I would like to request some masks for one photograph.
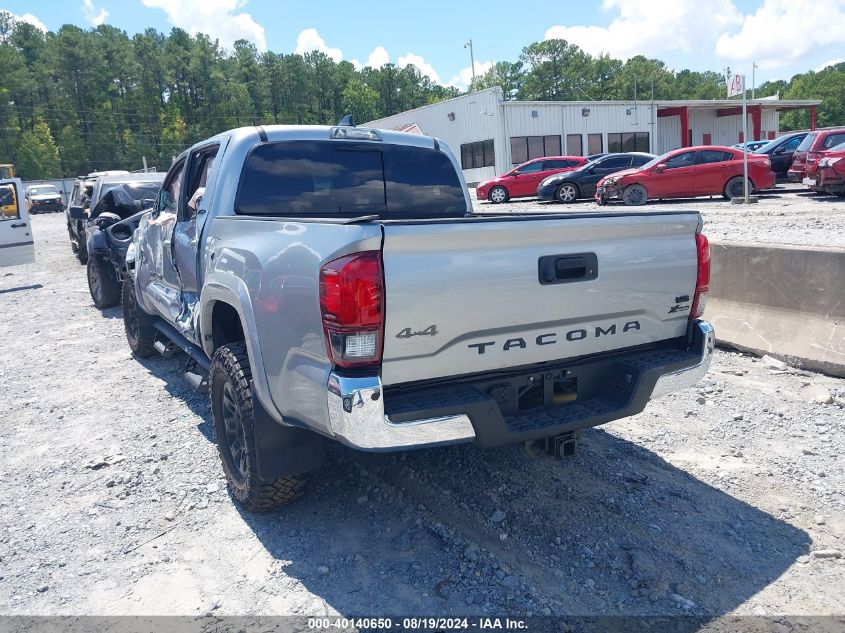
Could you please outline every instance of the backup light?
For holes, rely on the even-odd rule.
[[[331,139],[351,139],[362,140],[381,141],[382,137],[377,130],[372,129],[349,127],[333,127],[331,130]]]

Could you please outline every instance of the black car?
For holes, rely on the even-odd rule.
[[[544,179],[540,184],[537,190],[537,196],[542,200],[547,200],[571,203],[581,198],[591,198],[595,195],[597,182],[607,175],[626,169],[640,167],[656,157],[652,154],[636,152],[606,154],[573,171],[565,172],[552,175]]]
[[[771,141],[767,144],[753,152],[756,154],[767,154],[771,163],[771,170],[775,173],[777,178],[786,178],[789,169],[792,163],[794,152],[809,132],[797,132],[783,135]]]

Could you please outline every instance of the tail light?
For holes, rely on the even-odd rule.
[[[328,354],[333,363],[341,367],[354,367],[376,365],[381,362],[383,339],[384,307],[384,289],[381,256],[378,251],[367,251],[346,256],[330,261],[321,267],[319,282],[321,313]]]
[[[701,317],[705,311],[710,278],[710,251],[709,242],[707,238],[704,234],[698,233],[695,235],[697,251],[697,276],[695,292],[689,318],[693,320]]]

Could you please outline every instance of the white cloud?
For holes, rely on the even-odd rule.
[[[92,0],[83,0],[82,12],[86,20],[94,26],[97,26],[103,24],[110,13],[104,8],[101,8],[98,12]]]
[[[450,79],[445,85],[448,87],[456,87],[462,90],[468,88],[472,80],[472,66],[468,66],[460,70],[459,74]],[[474,65],[476,77],[482,75],[492,68],[495,62],[491,61],[485,61],[483,62],[475,61]]]
[[[237,39],[244,39],[253,43],[262,52],[267,49],[264,27],[255,21],[249,13],[237,11],[245,6],[247,0],[203,0],[199,2],[192,0],[142,0],[145,7],[162,9],[167,15],[169,22],[174,26],[181,28],[192,34],[203,33],[219,40],[221,45],[229,49]]]
[[[370,53],[366,62],[362,63],[356,59],[349,60],[358,71],[365,67],[370,67],[376,69],[380,68],[390,62],[390,56],[387,50],[383,46],[378,46]]]
[[[440,77],[431,64],[426,61],[424,57],[413,53],[407,53],[407,54],[398,58],[397,64],[401,69],[409,65],[414,65],[423,75],[427,75],[434,83],[441,83]]]
[[[302,30],[297,39],[297,44],[294,52],[301,55],[316,50],[323,53],[336,62],[340,62],[343,57],[341,49],[329,47],[320,35],[317,30],[313,28]]]
[[[554,25],[545,32],[545,39],[564,39],[592,54],[607,53],[614,57],[626,59],[636,55],[657,56],[665,52],[678,50],[688,53],[699,52],[704,48],[708,48],[731,26],[741,24],[742,16],[731,0],[673,0],[669,2],[656,2],[652,0],[602,0],[603,11],[617,11],[616,15],[607,27]]]
[[[721,34],[716,44],[716,53],[723,58],[748,64],[756,61],[761,68],[778,68],[822,50],[826,47],[838,47],[845,43],[845,0],[833,0],[820,4],[815,0],[764,0],[756,12],[745,16],[738,32]]]
[[[845,59],[841,58],[836,58],[827,61],[821,64],[814,69],[815,72],[819,72],[823,70],[829,66],[835,65],[843,62]]]
[[[19,22],[25,22],[44,32],[48,30],[45,24],[33,14],[29,13],[18,15],[15,14],[10,11],[4,9],[0,9],[0,13],[8,14],[10,16],[15,20]]]

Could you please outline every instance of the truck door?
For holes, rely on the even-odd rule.
[[[23,204],[21,180],[17,179],[0,180],[0,267],[26,264],[34,262],[34,245],[32,232],[28,216]]]
[[[136,273],[138,286],[146,289],[145,296],[152,305],[142,306],[148,310],[152,309],[170,322],[174,322],[181,311],[181,303],[178,288],[178,278],[172,257],[171,248],[179,201],[182,194],[184,177],[185,159],[181,158],[171,167],[164,181],[155,206],[143,230],[143,240],[139,244],[138,263]]]
[[[193,150],[188,160],[186,171],[184,198],[180,203],[172,244],[173,259],[179,277],[181,290],[187,295],[193,294],[193,298],[186,296],[185,301],[195,301],[199,286],[198,271],[200,236],[211,205],[218,173],[215,167],[219,164],[222,157],[222,145],[216,142]]]

